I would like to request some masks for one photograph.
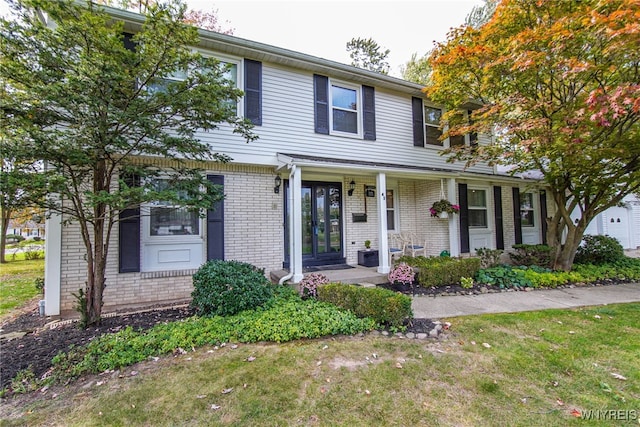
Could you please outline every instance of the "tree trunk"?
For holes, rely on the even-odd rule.
[[[0,234],[1,232],[0,239],[0,263],[6,263],[5,250],[6,252],[6,236],[8,228],[10,218],[11,214],[11,210],[7,209],[1,209],[1,224],[0,229],[1,227]]]
[[[547,235],[548,245],[554,248],[553,253],[552,269],[557,270],[570,271],[572,267],[576,252],[581,243],[586,227],[592,218],[587,215],[580,217],[577,224],[569,223],[565,223],[565,218],[562,214],[559,209],[553,217],[548,220]]]
[[[93,210],[94,219],[93,228],[93,254],[89,255],[88,277],[86,299],[86,311],[87,315],[86,326],[97,324],[100,322],[103,303],[103,296],[105,285],[105,273],[107,258],[107,246],[105,245],[106,221],[105,219],[106,207],[105,203],[95,203]],[[108,190],[109,182],[106,178],[106,165],[104,161],[99,161],[94,169],[93,189],[95,194],[99,194],[103,191]]]

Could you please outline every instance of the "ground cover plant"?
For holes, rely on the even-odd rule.
[[[632,416],[640,405],[640,341],[640,303],[576,309],[476,316],[448,319],[452,324],[446,340],[411,340],[370,335],[295,341],[281,344],[250,344],[206,346],[135,365],[128,368],[85,377],[75,383],[5,400],[0,410],[5,425],[292,425],[449,425],[464,426],[487,425],[540,426],[603,425],[603,420],[587,422],[582,417],[593,417],[594,411],[607,408]]]
[[[172,322],[158,325],[146,331],[137,331],[129,326],[113,334],[104,335],[91,341],[87,346],[72,349],[55,357],[53,361],[55,375],[74,378],[87,373],[98,373],[103,371],[121,368],[154,357],[207,345],[216,345],[228,342],[242,342],[246,343],[267,341],[279,343],[306,338],[317,338],[330,335],[351,334],[372,330],[376,324],[371,318],[358,318],[351,312],[340,309],[334,305],[310,299],[303,300],[289,287],[280,287],[274,291],[277,295],[263,307],[228,316],[191,317],[179,322]]]
[[[0,320],[8,315],[13,310],[24,305],[26,303],[41,294],[41,292],[36,285],[36,280],[44,278],[44,259],[25,260],[23,255],[13,260],[9,257],[8,262],[4,264],[0,268],[0,301]]]
[[[547,268],[535,266],[513,266],[505,265],[479,270],[475,277],[477,283],[496,286],[502,289],[531,287],[536,288],[554,288],[558,286],[572,284],[582,284],[598,282],[617,282],[632,281],[640,279],[640,259],[626,257],[613,263],[607,263],[599,265],[587,264],[575,264],[571,272],[559,271],[553,271]]]

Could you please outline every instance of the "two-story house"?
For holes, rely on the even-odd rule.
[[[147,305],[189,299],[192,288],[192,274],[208,259],[240,260],[264,268],[267,273],[285,268],[291,273],[291,282],[301,281],[305,265],[357,264],[357,253],[368,239],[379,253],[378,273],[390,272],[389,234],[413,232],[427,246],[427,255],[438,255],[445,249],[453,256],[472,253],[479,247],[508,249],[516,242],[542,243],[545,217],[550,206],[544,191],[535,190],[535,181],[509,177],[481,164],[465,170],[462,164],[450,163],[439,153],[454,144],[491,144],[490,135],[472,135],[441,141],[439,123],[442,109],[425,98],[421,85],[305,54],[223,34],[202,31],[199,49],[232,65],[232,74],[245,94],[237,106],[239,114],[253,120],[258,140],[249,144],[226,128],[200,135],[217,151],[234,159],[227,164],[212,163],[206,167],[208,179],[223,186],[226,198],[202,219],[183,210],[167,217],[162,209],[146,206],[148,214],[121,222],[110,252],[104,301],[106,310],[124,306]],[[73,292],[84,286],[86,271],[79,231],[73,224],[62,226],[63,218],[52,216],[47,222],[46,293],[46,314],[53,315],[71,311],[74,304]],[[444,219],[430,217],[429,207],[442,197],[460,205],[460,213]],[[143,16],[113,9],[114,18],[125,20],[127,31],[135,32]],[[157,159],[158,167],[169,166],[163,159]]]

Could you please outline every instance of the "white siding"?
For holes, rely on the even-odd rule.
[[[314,130],[314,105],[313,74],[306,71],[299,71],[263,63],[263,125],[253,128],[260,137],[257,141],[247,144],[238,136],[231,134],[228,126],[201,135],[202,139],[210,143],[214,151],[230,155],[235,161],[274,166],[276,153],[290,153],[364,161],[457,170],[462,171],[463,163],[448,164],[437,148],[413,147],[411,96],[406,94],[397,94],[377,88],[375,93],[376,123],[376,141],[369,141],[358,138],[316,134]],[[468,170],[472,172],[492,173],[493,169],[482,164]],[[483,137],[480,142],[487,143],[487,138]]]

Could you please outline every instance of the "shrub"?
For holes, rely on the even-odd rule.
[[[462,277],[474,277],[480,268],[480,258],[472,258],[424,257],[401,257],[399,261],[404,262],[418,269],[417,280],[419,285],[423,287],[437,287],[451,285],[459,283]]]
[[[415,273],[412,267],[405,263],[400,263],[392,269],[389,274],[388,278],[391,283],[399,283],[405,285],[409,285],[413,284],[415,277]]]
[[[23,236],[14,234],[7,234],[6,237],[6,243],[17,243],[25,240],[25,238]]]
[[[39,277],[34,280],[34,285],[36,289],[39,293],[44,293],[45,284],[45,280],[44,277]]]
[[[497,266],[500,262],[500,258],[504,250],[499,249],[481,248],[476,249],[476,253],[480,258],[480,262],[481,268],[489,268]]]
[[[509,254],[512,261],[515,265],[526,266],[532,266],[534,265],[542,267],[550,267],[552,260],[552,248],[547,245],[537,244],[539,245],[523,244],[517,244],[512,246],[515,251]]]
[[[242,311],[259,307],[272,297],[273,291],[271,284],[265,276],[264,271],[250,264],[236,261],[211,260],[202,266],[193,276],[192,306],[198,315],[211,316],[215,315],[226,316],[232,315]]]
[[[30,246],[26,246],[24,250],[24,256],[25,260],[37,260],[42,258],[44,254],[43,251],[39,250],[39,247]]]
[[[473,287],[474,282],[473,278],[467,277],[462,277],[460,280],[460,282],[461,286],[465,289],[469,289]]]
[[[299,284],[300,292],[300,297],[304,299],[309,298],[317,298],[317,290],[320,285],[328,284],[329,282],[328,278],[324,275],[320,273],[312,273],[303,277],[303,278]]]
[[[365,288],[354,285],[340,284],[332,283],[320,288],[318,294],[318,300],[331,303],[339,307],[350,310],[357,316],[361,318],[371,318],[379,324],[394,327],[400,327],[406,318],[412,317],[411,302],[411,298],[407,296],[387,289],[379,288]]]
[[[618,240],[610,236],[596,235],[584,235],[582,244],[578,249],[575,258],[575,262],[581,264],[592,264],[599,265],[607,263],[614,263],[625,258],[623,247]]]

